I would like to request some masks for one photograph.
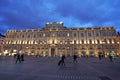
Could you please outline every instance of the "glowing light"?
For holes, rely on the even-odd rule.
[[[112,41],[112,44],[114,44],[114,41]]]
[[[95,40],[95,44],[98,44],[97,41],[98,40]]]
[[[4,55],[8,54],[8,50],[5,50],[4,53]]]
[[[81,44],[82,44],[81,40],[80,43]]]
[[[69,37],[69,33],[67,33],[68,38]]]
[[[92,44],[94,44],[94,40],[92,40]]]
[[[86,42],[89,44],[89,41]]]
[[[86,41],[84,41],[84,44],[86,44]]]

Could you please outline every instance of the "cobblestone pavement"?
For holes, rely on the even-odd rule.
[[[57,65],[60,58],[58,57],[25,57],[25,59],[24,63],[19,64],[15,64],[15,60],[17,60],[13,57],[0,57],[0,80],[120,80],[120,58],[115,58],[113,62],[110,62],[108,58],[104,58],[101,60],[100,60],[97,58],[78,58],[78,62],[76,63],[73,62],[72,57],[67,57],[65,60],[65,66],[59,66]]]

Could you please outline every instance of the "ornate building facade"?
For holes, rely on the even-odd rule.
[[[119,44],[120,42],[120,33],[119,31],[117,35],[118,41]],[[120,51],[120,43],[119,45],[119,53]]]
[[[3,45],[3,44],[5,37],[4,35],[0,34],[0,55],[2,55]]]
[[[118,50],[119,50],[119,44],[118,39],[116,35],[116,29],[113,27],[108,27],[90,28],[66,28],[62,22],[54,22],[52,23],[46,23],[46,24],[45,28],[40,29],[36,30],[11,30],[7,31],[5,40],[4,45],[5,45],[4,48],[3,53],[12,55],[18,53],[18,52],[23,53],[29,55],[34,55],[53,56],[60,56],[64,54],[66,55],[70,55],[77,54],[80,56],[87,56],[85,55],[92,56],[98,56],[99,53],[103,53],[105,56],[109,55],[110,51],[114,51],[118,56],[120,54]]]

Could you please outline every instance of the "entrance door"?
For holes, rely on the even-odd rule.
[[[54,56],[55,54],[55,49],[53,48],[51,48],[51,56]]]

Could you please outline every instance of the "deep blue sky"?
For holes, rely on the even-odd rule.
[[[81,27],[100,26],[115,26],[118,32],[119,30],[120,32],[119,24],[120,26],[120,0],[0,0],[0,33],[5,34],[7,30],[14,29],[20,30],[23,29],[38,29],[42,27],[44,27],[46,22],[53,22],[60,21],[64,22],[65,26],[72,27]]]

